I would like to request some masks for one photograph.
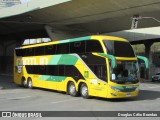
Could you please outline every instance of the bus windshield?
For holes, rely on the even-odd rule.
[[[138,65],[137,61],[117,61],[117,67],[112,69],[111,67],[111,81],[114,82],[121,84],[128,83],[132,84],[134,83],[138,83]]]

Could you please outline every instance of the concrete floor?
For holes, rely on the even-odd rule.
[[[37,88],[33,89],[28,89],[20,87],[16,85],[12,82],[13,78],[12,76],[0,76],[0,87],[4,89],[0,89],[0,110],[1,112],[6,111],[20,111],[18,112],[27,111],[50,111],[54,113],[53,111],[89,111],[93,113],[89,116],[92,116],[92,120],[104,120],[108,119],[115,120],[126,120],[131,119],[150,120],[154,120],[159,118],[155,117],[136,117],[132,118],[120,117],[108,117],[106,118],[98,116],[97,118],[95,114],[92,114],[96,111],[116,111],[120,112],[125,111],[160,111],[160,82],[154,82],[156,83],[148,82],[142,82],[140,86],[141,89],[140,94],[137,98],[127,99],[117,99],[115,100],[98,98],[84,99],[80,97],[72,97],[63,93],[50,90],[41,89]],[[49,117],[44,119],[51,119],[62,120],[71,119],[69,120],[75,119],[79,120],[80,119],[91,119],[91,117],[85,117],[81,118],[77,117],[60,117],[62,115],[58,115],[59,117],[57,118],[53,118]],[[40,120],[45,118],[28,118],[33,119]],[[16,120],[20,118],[12,118]],[[65,114],[60,112],[59,114]],[[6,119],[11,119],[9,118],[3,118]]]

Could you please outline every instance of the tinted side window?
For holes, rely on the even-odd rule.
[[[66,65],[65,68],[65,76],[72,77],[76,80],[83,79],[84,79],[82,75],[76,67],[71,65]]]
[[[65,67],[63,65],[59,65],[59,76],[64,76],[65,74]]]
[[[85,53],[85,41],[82,41],[78,42],[71,42],[70,45],[70,53]]]
[[[33,74],[35,70],[34,71],[34,66],[25,66],[28,74]],[[37,71],[39,70],[38,68]]]
[[[71,65],[27,65],[25,66],[28,74],[35,74],[44,75],[59,76],[73,77],[76,81],[80,79],[84,79],[82,75],[76,67]]]
[[[25,56],[26,54],[26,49],[22,49],[21,54],[22,52],[22,56]]]
[[[34,50],[35,48],[35,56],[42,55],[46,54],[44,53],[44,49],[45,50],[43,46],[39,47],[35,47]]]
[[[40,65],[29,65],[29,66],[33,68],[31,69],[34,69],[34,72],[32,73],[28,73],[31,74],[39,74],[40,69]],[[28,66],[28,65],[27,64],[26,68]]]
[[[15,49],[16,56],[23,56],[23,49]]]
[[[95,40],[90,40],[86,41],[86,52],[103,52],[102,46],[101,45],[99,41]]]
[[[32,48],[23,49],[25,50],[25,56],[34,56],[34,49]]]
[[[56,54],[68,54],[69,52],[69,43],[65,43],[63,44],[57,44],[57,49]]]
[[[36,65],[27,65],[25,66],[28,74],[41,74],[39,73],[40,69],[40,66]]]
[[[49,46],[45,46],[45,54],[48,55],[52,55],[56,53],[56,45],[47,45]]]
[[[59,66],[55,65],[50,65],[46,66],[47,68],[46,67],[47,71],[47,75],[51,75],[58,76],[59,74]]]
[[[39,68],[39,74],[44,75],[46,75],[46,66],[44,65],[40,65]]]

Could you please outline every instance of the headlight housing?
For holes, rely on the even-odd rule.
[[[120,92],[120,89],[117,88],[113,86],[110,86],[111,89],[115,91]]]

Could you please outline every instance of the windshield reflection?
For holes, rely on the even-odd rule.
[[[123,84],[126,83],[132,83],[130,84],[137,83],[138,81],[138,65],[136,61],[117,61],[117,67],[113,69],[111,69],[111,81],[114,82]]]

